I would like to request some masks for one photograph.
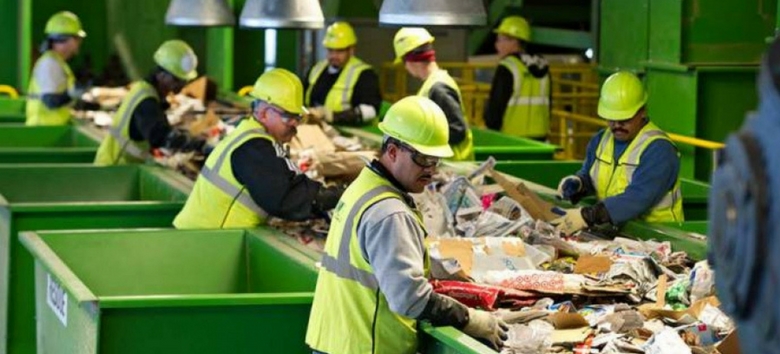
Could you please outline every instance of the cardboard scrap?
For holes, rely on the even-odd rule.
[[[315,162],[314,167],[321,176],[328,178],[340,178],[348,180],[353,180],[360,172],[367,165],[376,157],[376,152],[372,151],[359,151],[355,152],[339,151],[316,151],[314,156]]]
[[[725,337],[716,347],[714,354],[741,354],[740,346],[738,337],[737,330],[734,330]]]
[[[502,174],[491,169],[489,171],[490,177],[496,181],[505,191],[510,197],[516,201],[535,219],[539,219],[548,222],[560,217],[551,211],[554,205],[544,201],[537,195],[525,186],[522,182],[515,184]]]
[[[296,135],[289,144],[291,149],[299,150],[312,149],[317,152],[335,152],[336,148],[335,146],[324,132],[319,125],[305,124],[297,126],[297,133]]]
[[[584,328],[568,329],[557,329],[553,331],[551,338],[553,345],[560,344],[576,344],[584,342],[588,338],[592,331],[590,327],[582,327]]]
[[[525,269],[534,267],[526,257],[524,242],[518,238],[498,238],[492,237],[462,238],[435,238],[430,238],[429,244],[436,243],[441,257],[456,259],[467,276],[471,277],[475,271],[480,272],[491,270],[516,269]],[[485,253],[475,254],[475,247],[484,247]]]
[[[202,118],[196,120],[190,124],[188,128],[190,135],[195,136],[203,135],[207,134],[210,128],[216,126],[220,122],[220,118],[215,114],[213,109],[210,108]]]
[[[556,312],[549,315],[546,319],[557,329],[575,329],[585,327],[589,327],[589,323],[580,313],[574,313]]]
[[[613,263],[609,256],[599,256],[581,255],[578,259],[576,265],[575,263],[574,272],[576,274],[590,274],[599,275],[597,274],[605,273],[609,271]]]
[[[659,307],[655,304],[645,304],[638,307],[639,312],[648,319],[659,318],[685,323],[695,321],[698,319],[699,315],[707,304],[717,307],[721,304],[715,296],[711,296],[695,301],[688,309],[677,311],[664,309]]]

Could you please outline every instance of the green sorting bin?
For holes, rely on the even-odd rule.
[[[551,188],[557,189],[558,184],[562,178],[568,175],[575,174],[582,166],[581,162],[577,161],[501,161],[496,163],[495,170]],[[681,189],[683,196],[683,208],[686,220],[690,221],[707,220],[707,201],[709,190],[709,185],[703,182],[682,178],[681,181]]]
[[[103,230],[88,232],[71,231],[25,232],[20,235],[21,242],[35,256],[35,300],[38,322],[39,352],[120,354],[125,353],[311,353],[304,341],[317,275],[314,261],[267,234],[273,230],[233,230],[165,231]]]
[[[510,160],[552,160],[557,146],[532,140],[510,136],[497,132],[485,129],[471,128],[474,140],[474,145],[475,159],[482,162],[492,155],[497,161]],[[359,137],[377,144],[381,143],[381,139],[382,133],[377,126],[370,125],[360,128],[342,127],[338,127],[339,130],[348,135]]]
[[[18,98],[0,97],[0,124],[12,123],[13,124],[24,124],[26,120],[26,100],[23,98]]]
[[[64,126],[34,126],[12,125],[0,125],[0,163],[93,163],[100,142],[93,138],[81,127],[68,125]]]
[[[39,165],[0,165],[0,337],[0,353],[35,353],[35,332],[33,292],[33,260],[17,241],[17,232],[33,230],[90,229],[142,227],[170,227],[173,219],[182,207],[192,187],[192,182],[175,172],[154,166],[123,166],[105,167],[43,164]]]

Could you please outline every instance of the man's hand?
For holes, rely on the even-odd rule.
[[[468,308],[469,317],[469,321],[463,329],[463,332],[473,337],[486,340],[495,350],[499,350],[503,346],[503,342],[508,338],[507,332],[508,326],[503,320],[496,317],[487,312]]]
[[[577,204],[582,196],[581,196],[583,189],[583,183],[582,179],[578,176],[574,175],[570,175],[562,179],[559,183],[557,190],[557,196],[561,199],[565,200],[569,200],[573,204]]]
[[[551,221],[550,224],[556,227],[556,231],[568,236],[588,227],[588,225],[584,218],[582,214],[582,208],[566,209],[565,214],[561,217]]]

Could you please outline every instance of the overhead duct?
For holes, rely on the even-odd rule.
[[[487,16],[482,0],[384,0],[379,13],[379,23],[383,25],[406,26],[483,26],[487,24]]]
[[[166,24],[180,26],[233,26],[235,23],[235,17],[231,9],[225,0],[172,0],[168,8],[165,19]]]
[[[324,27],[324,16],[318,0],[248,0],[244,6],[239,21],[241,27],[258,28],[287,28],[310,29],[318,29]]]

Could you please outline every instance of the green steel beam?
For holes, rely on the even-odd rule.
[[[32,9],[33,7],[32,0],[21,0],[19,10],[19,27],[20,41],[17,54],[19,57],[18,87],[26,91],[27,86],[32,68],[31,58],[32,48]]]
[[[322,5],[324,17],[329,21],[341,20],[352,21],[355,19],[366,20],[376,23],[378,18],[378,9],[374,2],[370,1],[325,0]]]
[[[533,41],[535,43],[568,48],[583,49],[593,48],[594,44],[592,33],[585,31],[578,31],[561,29],[544,27],[532,27]]]
[[[207,53],[206,70],[207,74],[216,81],[220,89],[227,91],[233,90],[234,74],[234,35],[235,27],[227,27],[209,28],[206,32]],[[234,8],[235,0],[228,0],[228,6]]]

